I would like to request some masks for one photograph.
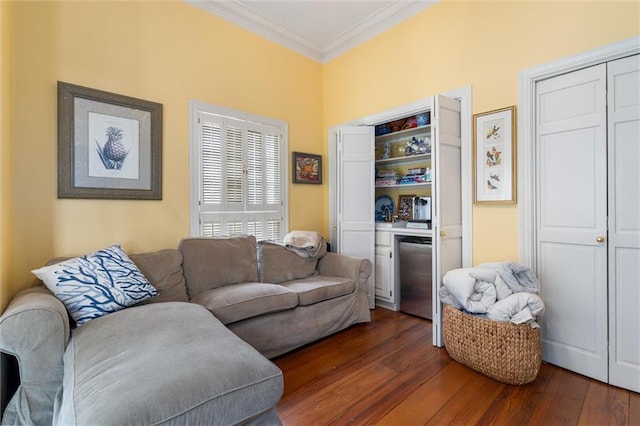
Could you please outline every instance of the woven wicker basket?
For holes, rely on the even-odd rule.
[[[445,346],[451,358],[491,378],[504,383],[518,385],[533,382],[537,376],[541,363],[540,330],[532,328],[529,324],[516,324],[495,321],[465,313],[445,304],[443,310],[443,334]]]

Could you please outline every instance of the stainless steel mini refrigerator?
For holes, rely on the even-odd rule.
[[[399,265],[400,287],[400,311],[417,316],[429,319],[432,319],[432,247],[431,238],[427,237],[402,237],[399,241]]]

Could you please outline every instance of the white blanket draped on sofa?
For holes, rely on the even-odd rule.
[[[326,252],[326,245],[322,235],[314,231],[293,230],[286,234],[281,243],[288,249],[294,252],[304,258],[318,258],[323,256]]]
[[[539,291],[539,282],[529,267],[513,262],[502,262],[481,264],[473,268],[462,268],[449,271],[443,278],[443,284],[440,288],[439,293],[442,302],[475,314],[486,314],[489,319],[517,323],[530,322],[532,326],[536,326],[535,317],[543,312],[544,306],[542,299],[537,295]]]

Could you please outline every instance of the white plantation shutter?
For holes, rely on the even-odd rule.
[[[225,152],[226,156],[225,160],[224,168],[226,172],[225,187],[225,200],[228,206],[231,204],[239,204],[243,203],[243,179],[244,161],[242,149],[245,132],[240,123],[233,120],[225,119]],[[241,208],[238,206],[230,210],[235,211]]]
[[[259,117],[246,118],[246,114],[240,113],[234,117],[218,111],[207,111],[207,107],[201,107],[194,113],[197,118],[192,137],[193,160],[192,173],[192,186],[198,187],[198,191],[192,190],[192,234],[206,237],[242,234],[254,235],[259,240],[265,239],[282,240],[286,227],[286,175],[284,154],[286,150],[286,123],[277,123],[267,118],[262,124]]]
[[[201,181],[201,206],[203,211],[218,211],[222,210],[223,190],[223,177],[222,132],[222,120],[215,120],[218,118],[202,114],[200,122],[201,148],[201,156],[202,154],[201,167],[202,174]]]

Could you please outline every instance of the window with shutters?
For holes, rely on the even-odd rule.
[[[287,123],[191,101],[191,235],[208,237],[243,234],[255,235],[257,239],[282,240],[287,227],[286,159],[287,147]]]

